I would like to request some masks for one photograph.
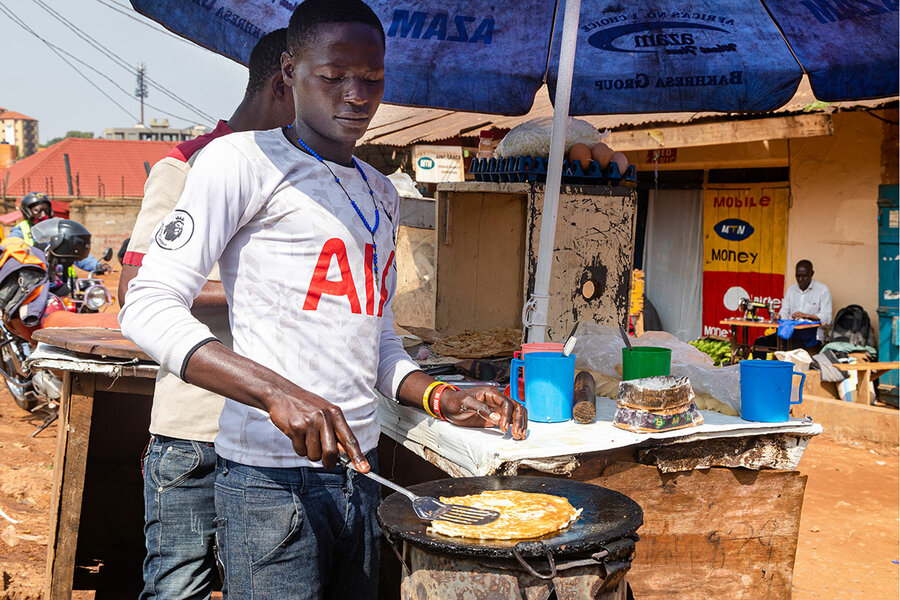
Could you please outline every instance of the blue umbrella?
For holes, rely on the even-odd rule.
[[[565,5],[579,9],[571,115],[691,111],[770,111],[787,103],[806,71],[815,95],[822,101],[859,100],[898,94],[898,0],[683,0],[677,3],[642,0],[590,0],[562,2],[551,0],[372,0],[368,2],[382,19],[387,37],[387,75],[385,101],[399,104],[511,115],[527,114],[538,88],[546,81],[553,91],[557,85]],[[258,38],[270,30],[285,26],[298,0],[131,0],[135,9],[184,37],[245,65]]]
[[[529,341],[544,341],[551,267],[567,115],[694,111],[752,112],[773,110],[789,102],[805,72],[816,97],[824,101],[858,100],[894,96],[898,94],[898,0],[683,0],[674,3],[655,0],[413,0],[369,0],[369,4],[381,18],[387,36],[385,101],[398,104],[510,115],[526,115],[541,84],[548,83],[556,106],[542,222],[554,225],[542,227],[534,294],[529,304]],[[259,36],[287,24],[297,0],[130,0],[136,10],[182,36],[245,65]]]

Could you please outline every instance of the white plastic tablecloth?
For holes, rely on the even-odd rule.
[[[613,399],[598,397],[596,401],[596,417],[592,424],[580,424],[574,421],[551,424],[529,422],[529,433],[527,439],[518,441],[496,430],[462,428],[429,417],[422,411],[382,398],[379,410],[379,419],[383,433],[421,456],[424,446],[475,476],[493,474],[502,464],[515,461],[587,454],[638,445],[650,439],[678,442],[776,433],[812,436],[822,432],[822,426],[806,419],[795,419],[782,423],[756,423],[710,411],[701,411],[705,421],[701,426],[659,433],[634,433],[613,426],[612,421],[617,406]]]

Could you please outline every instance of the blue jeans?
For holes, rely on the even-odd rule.
[[[208,443],[152,436],[143,460],[144,495],[145,499],[145,536],[147,555],[143,565],[144,587],[139,600],[197,600],[210,598],[216,566],[213,547],[215,538],[215,512],[214,493],[216,457],[213,445]]]
[[[357,473],[341,468],[269,468],[248,466],[220,458],[216,485],[216,507],[219,515],[218,544],[225,571],[227,596],[236,600],[373,600],[377,597],[381,531],[375,513],[381,497],[379,484]],[[373,469],[377,469],[377,452],[373,450],[366,456]]]

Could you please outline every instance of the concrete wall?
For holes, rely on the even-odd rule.
[[[789,214],[786,282],[793,283],[793,265],[804,257],[814,262],[815,278],[830,286],[835,311],[849,304],[859,304],[865,308],[873,322],[877,323],[878,272],[877,206],[878,186],[882,183],[884,122],[864,112],[833,114],[834,132],[832,136],[790,140],[789,149],[792,205]]]
[[[125,198],[123,199],[98,199],[88,200],[82,199],[71,202],[70,207],[70,218],[83,224],[92,233],[92,255],[99,257],[106,247],[112,247],[114,256],[119,249],[123,241],[130,236],[140,208],[140,198]]]

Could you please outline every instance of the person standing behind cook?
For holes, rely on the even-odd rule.
[[[154,392],[150,428],[151,438],[142,461],[145,503],[145,538],[147,553],[143,567],[145,585],[140,600],[200,600],[210,598],[216,566],[214,552],[215,514],[214,491],[216,456],[213,446],[224,397],[185,383],[176,375],[160,368]],[[212,132],[181,144],[153,167],[146,183],[140,212],[125,254],[118,292],[121,304],[125,303],[130,282],[138,275],[145,255],[155,235],[165,238],[174,234],[175,226],[168,232],[157,229],[159,222],[173,210],[184,188],[187,175],[200,152],[213,140],[236,131],[264,130],[292,123],[294,116],[292,92],[285,84],[281,72],[281,55],[286,47],[286,29],[282,28],[262,37],[251,52],[249,63],[249,79],[243,100],[228,121],[220,120]],[[192,309],[221,339],[231,345],[225,294],[217,268],[213,266],[201,289],[192,302]]]
[[[374,514],[381,497],[378,484],[338,463],[339,448],[345,450],[357,471],[377,470],[378,392],[460,426],[498,428],[518,440],[526,437],[526,409],[489,387],[459,391],[428,376],[409,358],[393,328],[392,300],[398,278],[393,264],[399,197],[389,180],[367,164],[353,158],[353,149],[374,115],[384,92],[385,33],[376,14],[360,0],[307,0],[296,7],[288,27],[288,50],[282,57],[283,80],[293,88],[296,117],[291,127],[234,134],[213,141],[195,163],[177,206],[161,225],[182,223],[179,233],[154,239],[119,316],[124,334],[168,369],[186,381],[226,396],[215,446],[219,461],[215,495],[227,592],[230,597],[287,600],[330,598],[346,600],[376,598],[381,533]],[[234,351],[222,344],[190,312],[190,303],[217,260],[228,300]]]

